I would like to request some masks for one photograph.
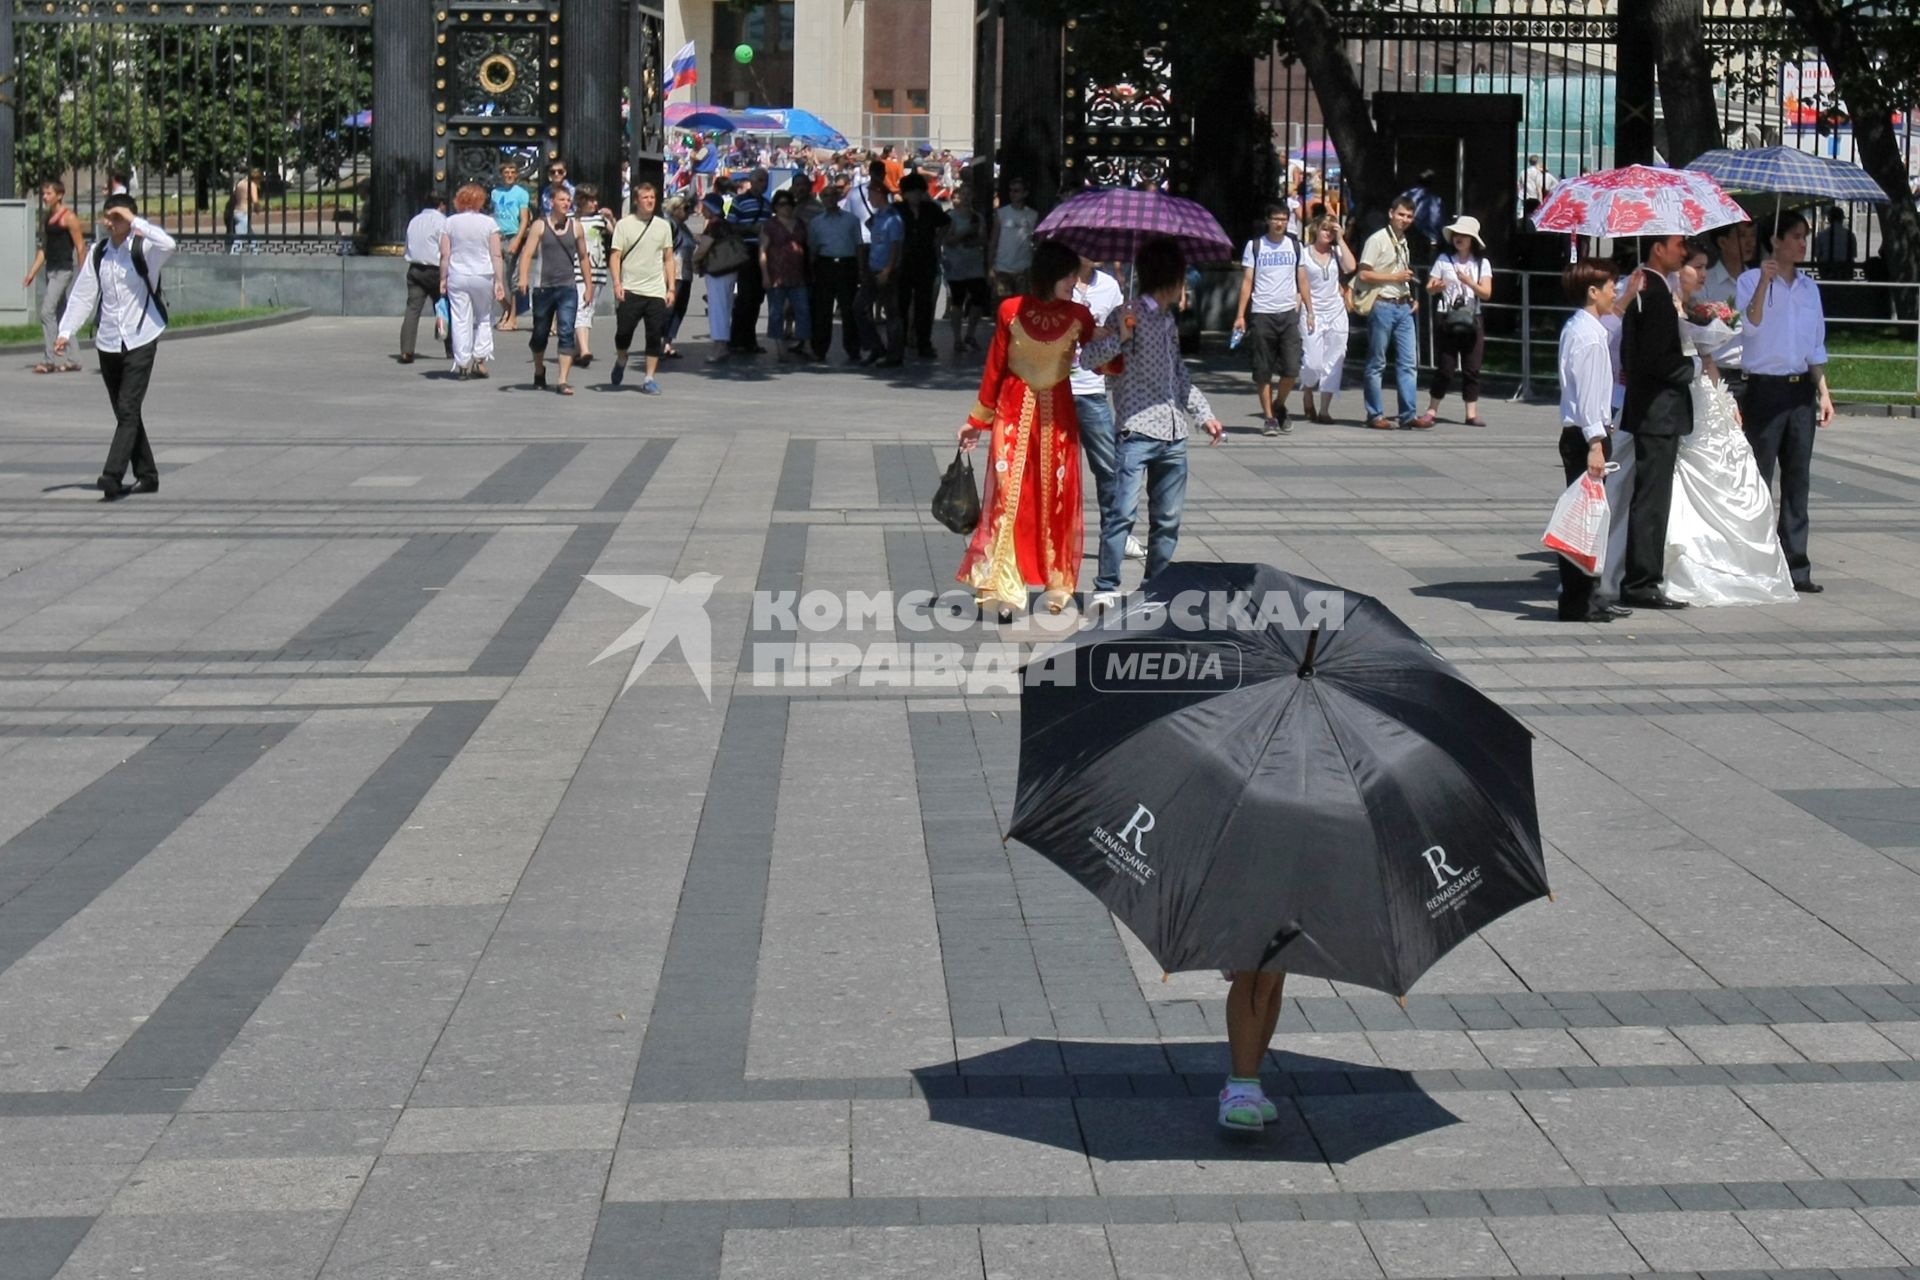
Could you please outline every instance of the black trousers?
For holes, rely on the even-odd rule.
[[[412,357],[416,352],[417,331],[422,311],[432,312],[440,297],[439,267],[409,262],[406,272],[407,301],[401,334],[401,353]]]
[[[831,349],[833,320],[836,307],[841,319],[843,349],[850,360],[859,358],[861,347],[861,325],[857,308],[859,273],[857,260],[852,258],[833,259],[821,257],[813,260],[810,294],[811,318],[811,345],[816,357],[824,359]]]
[[[757,328],[765,292],[755,244],[754,254],[737,273],[732,313],[729,348],[736,351],[753,351],[758,345]]]
[[[1447,325],[1440,324],[1435,333],[1436,368],[1430,387],[1431,399],[1437,402],[1447,396],[1457,378],[1463,401],[1471,405],[1480,399],[1480,377],[1484,359],[1485,341],[1484,321],[1477,321],[1473,333],[1467,336],[1456,335]]]
[[[1592,610],[1597,580],[1576,566],[1564,556],[1555,555],[1560,581],[1558,615],[1561,620],[1585,619]],[[1558,446],[1567,485],[1571,486],[1587,469],[1588,444],[1578,426],[1565,426],[1562,432]],[[1610,455],[1610,445],[1603,445],[1604,450]]]
[[[905,328],[901,297],[902,287],[901,277],[898,271],[891,272],[883,283],[875,272],[867,271],[864,277],[857,306],[863,327],[863,345],[872,354],[883,354],[888,361],[898,362],[904,357]]]
[[[672,307],[665,334],[666,342],[670,345],[676,341],[678,332],[688,310],[691,294],[691,280],[682,276],[676,282]]]
[[[1621,593],[1657,593],[1664,576],[1664,558],[1673,479],[1680,439],[1678,435],[1634,434],[1635,471],[1628,515],[1628,530]]]
[[[938,266],[934,261],[921,262],[908,258],[903,261],[899,284],[900,304],[908,325],[912,343],[917,350],[924,352],[931,348],[938,292]]]
[[[142,407],[148,389],[158,344],[158,340],[120,353],[98,349],[96,356],[115,415],[115,430],[102,476],[104,482],[116,487],[121,486],[130,464],[136,481],[158,483],[157,467],[143,422]]]
[[[1743,410],[1745,433],[1764,481],[1771,487],[1777,466],[1779,472],[1778,531],[1793,582],[1798,585],[1811,580],[1808,546],[1809,528],[1810,468],[1817,428],[1817,393],[1812,377],[1802,376],[1797,380],[1749,374]]]

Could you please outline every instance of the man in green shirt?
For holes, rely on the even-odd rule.
[[[657,216],[658,188],[644,180],[633,187],[633,210],[615,226],[608,268],[617,301],[615,346],[616,356],[610,380],[616,385],[622,383],[635,328],[645,323],[645,379],[640,389],[646,395],[662,394],[656,378],[676,283],[677,267],[670,219]]]

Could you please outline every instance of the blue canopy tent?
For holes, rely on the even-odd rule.
[[[801,108],[780,108],[750,107],[749,111],[756,115],[771,118],[778,122],[779,127],[769,131],[784,134],[811,145],[835,149],[845,148],[849,142],[842,133],[814,113]]]

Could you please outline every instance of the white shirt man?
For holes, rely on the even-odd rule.
[[[1739,277],[1737,304],[1742,313],[1743,365],[1747,378],[1742,423],[1763,480],[1771,487],[1777,465],[1780,472],[1779,535],[1794,587],[1801,593],[1819,593],[1823,588],[1812,581],[1808,548],[1810,472],[1816,429],[1832,422],[1833,407],[1826,381],[1826,326],[1817,282],[1788,264],[1804,260],[1807,229],[1801,222],[1781,232],[1774,257]]]
[[[429,310],[436,306],[439,298],[439,243],[447,218],[435,204],[428,204],[410,220],[406,234],[406,259],[407,303],[402,326],[400,363],[410,363],[414,360],[418,325],[423,310]]]
[[[95,345],[103,379],[115,412],[116,429],[99,485],[105,501],[116,501],[126,493],[123,481],[129,465],[134,470],[136,493],[158,491],[158,471],[142,418],[142,405],[150,380],[156,344],[167,323],[164,305],[159,298],[161,268],[176,246],[172,236],[138,216],[132,198],[112,195],[101,212],[109,238],[94,245],[79,268],[59,328],[55,352],[64,353],[77,331],[97,314]]]
[[[1243,272],[1235,329],[1246,333],[1250,343],[1253,375],[1263,411],[1263,435],[1274,436],[1291,433],[1285,405],[1301,369],[1304,339],[1300,318],[1303,254],[1300,239],[1289,230],[1293,219],[1287,205],[1276,202],[1267,207],[1267,232],[1247,243],[1241,261]],[[1279,391],[1274,391],[1273,380],[1279,378]]]
[[[841,206],[853,216],[859,227],[860,240],[863,245],[871,244],[871,233],[870,222],[876,212],[887,207],[891,203],[890,194],[885,184],[883,168],[879,175],[874,175],[870,169],[869,182],[849,188]]]

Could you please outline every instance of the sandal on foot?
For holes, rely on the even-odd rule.
[[[1218,1122],[1220,1127],[1229,1131],[1256,1134],[1263,1132],[1265,1122],[1258,1095],[1223,1089],[1219,1099]]]
[[[560,383],[557,387],[558,394],[565,396],[572,396],[576,393],[574,389],[569,383]]]
[[[33,372],[37,374],[50,374],[56,372],[56,366],[44,362],[33,365]]]

